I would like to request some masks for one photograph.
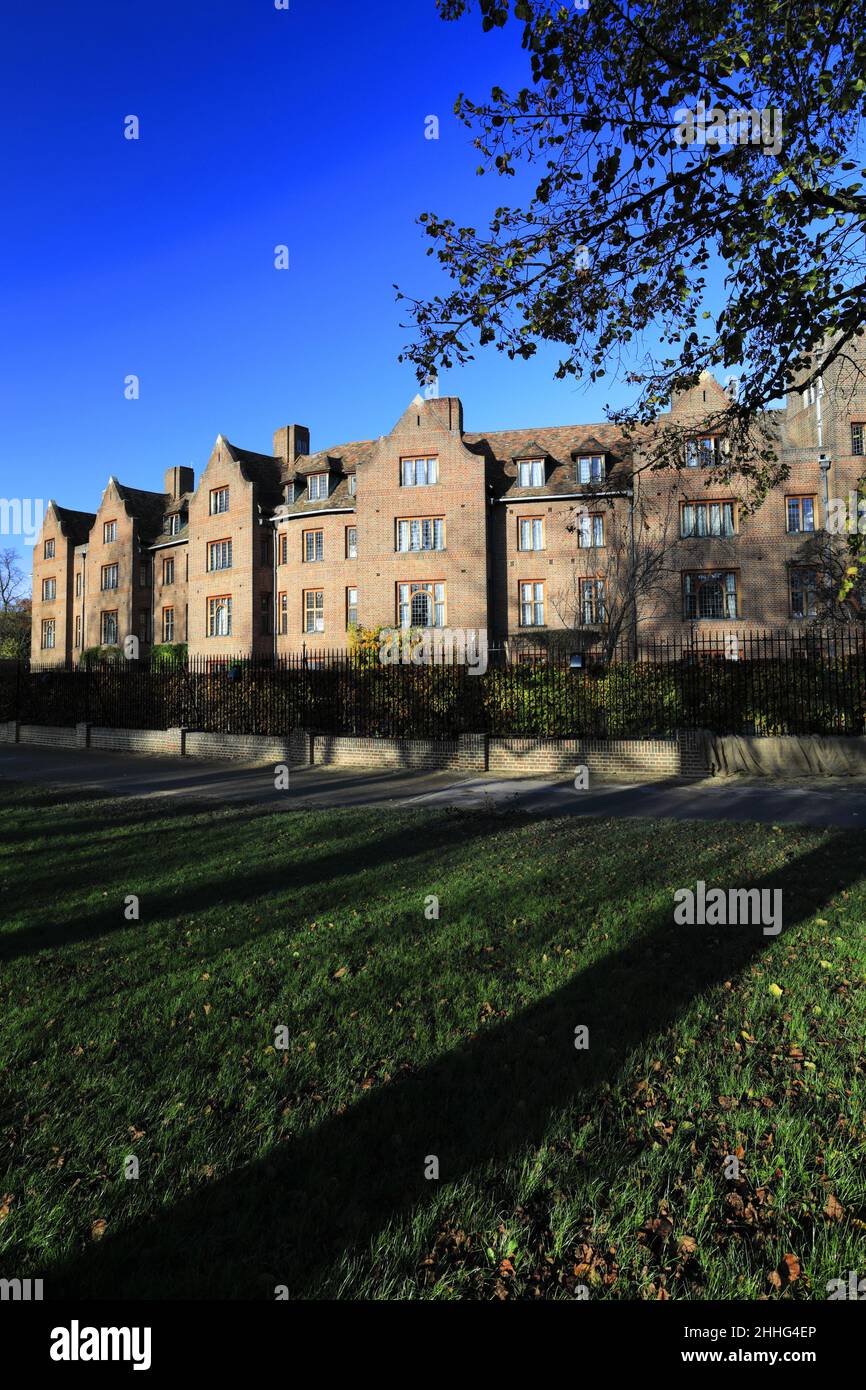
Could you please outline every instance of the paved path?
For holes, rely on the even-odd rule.
[[[672,781],[648,784],[597,784],[590,790],[576,793],[569,778],[501,779],[492,774],[459,777],[452,772],[424,773],[318,767],[291,769],[289,793],[274,790],[273,767],[201,760],[157,758],[94,751],[80,752],[21,745],[0,747],[0,798],[4,783],[12,780],[62,787],[90,788],[107,794],[225,804],[246,801],[289,809],[339,805],[490,806],[546,815],[640,817],[866,827],[866,781],[818,779],[813,783],[784,784],[755,779],[711,779],[701,782]]]

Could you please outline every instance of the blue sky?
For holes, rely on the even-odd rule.
[[[94,510],[109,474],[135,486],[160,488],[164,468],[177,463],[202,468],[218,432],[249,448],[270,452],[273,429],[292,420],[310,426],[313,449],[388,431],[418,387],[411,368],[396,361],[406,335],[392,284],[420,294],[444,287],[415,218],[427,208],[476,225],[515,189],[492,177],[477,178],[469,134],[451,114],[458,91],[485,96],[494,81],[513,86],[529,76],[515,25],[485,36],[476,17],[449,25],[438,19],[433,0],[291,0],[288,13],[269,0],[150,0],[143,5],[5,0],[2,24],[4,83],[0,153],[4,198],[0,240],[4,273],[0,388],[0,496],[51,498],[71,507]],[[627,389],[606,383],[591,389],[554,382],[555,351],[517,365],[487,349],[475,364],[441,377],[440,390],[463,397],[468,430],[603,419],[605,404],[627,399]],[[274,270],[274,246],[289,246],[290,270]],[[140,399],[125,400],[124,381],[132,373],[140,378]],[[425,116],[440,117],[440,140],[424,139]],[[124,139],[124,117],[139,117],[140,140]],[[29,569],[29,549],[12,537]]]

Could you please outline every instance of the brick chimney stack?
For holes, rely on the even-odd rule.
[[[187,466],[175,466],[166,470],[164,477],[164,492],[170,496],[173,500],[177,500],[183,493],[191,493],[194,489],[194,469]]]
[[[310,454],[310,433],[307,427],[297,424],[293,424],[282,427],[274,432],[273,441],[273,455],[287,464],[293,463],[297,457]]]

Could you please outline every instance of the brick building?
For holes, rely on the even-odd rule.
[[[724,391],[709,374],[674,403],[659,425],[683,438],[683,467],[647,471],[640,439],[609,423],[467,433],[458,398],[415,398],[388,435],[311,453],[309,430],[297,424],[276,430],[271,455],[242,450],[219,435],[197,486],[190,468],[169,468],[162,492],[141,491],[110,478],[96,516],[49,504],[33,559],[33,660],[57,663],[134,635],[140,646],[186,643],[194,656],[312,652],[345,648],[351,625],[484,629],[495,643],[537,642],[566,631],[582,646],[597,645],[614,626],[623,588],[633,586],[636,603],[622,637],[676,636],[804,626],[819,616],[817,565],[829,497],[847,497],[863,475],[866,401],[863,378],[847,366],[826,372],[822,388],[791,392],[785,409],[767,413],[789,475],[755,510],[747,510],[734,479],[718,482],[727,444],[701,426],[725,401]],[[628,556],[655,556],[651,583],[628,577]]]

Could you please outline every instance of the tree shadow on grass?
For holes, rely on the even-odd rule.
[[[242,1298],[273,1297],[275,1284],[286,1284],[294,1298],[334,1295],[333,1271],[347,1254],[363,1259],[372,1239],[391,1221],[428,1202],[437,1185],[424,1180],[425,1158],[434,1153],[440,1161],[440,1184],[451,1183],[490,1164],[514,1163],[524,1151],[540,1144],[557,1113],[614,1078],[634,1049],[676,1022],[700,994],[743,972],[773,940],[756,927],[675,926],[671,908],[655,914],[642,937],[579,972],[571,981],[504,1024],[491,1026],[421,1069],[369,1092],[348,1109],[141,1223],[108,1236],[62,1266],[43,1272],[50,1298]],[[783,889],[786,934],[825,904],[829,891],[825,871],[828,852],[839,851],[849,883],[861,878],[861,862],[851,834],[842,832],[756,883],[730,885]],[[610,1188],[621,1177],[618,1153],[597,1180]],[[573,1032],[580,1023],[589,1027],[590,1051],[576,1051]]]

